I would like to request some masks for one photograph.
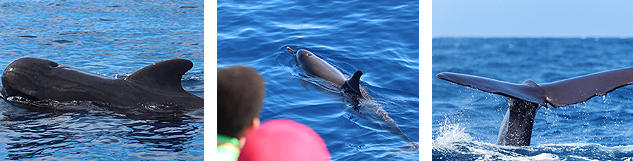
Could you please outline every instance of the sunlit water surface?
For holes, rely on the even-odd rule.
[[[360,83],[397,124],[404,134],[415,143],[419,142],[418,77],[419,64],[418,47],[418,1],[354,1],[331,1],[327,2],[315,1],[267,1],[263,2],[218,1],[218,37],[218,58],[217,62],[220,69],[239,64],[251,66],[259,71],[265,79],[266,87],[265,103],[260,116],[263,121],[279,118],[287,118],[307,125],[316,131],[324,140],[333,160],[418,160],[419,152],[405,149],[412,144],[386,130],[376,126],[376,121],[369,121],[358,115],[344,110],[339,102],[324,95],[308,82],[307,91],[301,84],[302,78],[290,53],[284,47],[308,49],[348,76],[359,70],[364,72]]]
[[[13,60],[26,56],[40,57],[83,70],[112,78],[122,78],[143,67],[165,59],[178,58],[191,60],[195,66],[182,77],[183,89],[204,98],[203,74],[203,1],[108,2],[94,1],[48,1],[30,0],[28,1],[0,1],[0,71]],[[110,111],[92,111],[88,110],[70,111],[34,111],[14,106],[5,101],[0,101],[0,159],[51,160],[203,160],[204,123],[200,120],[195,120],[184,117],[179,121],[165,121],[157,119],[142,119],[132,118]]]

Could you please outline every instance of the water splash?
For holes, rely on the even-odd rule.
[[[450,121],[446,120],[441,124],[441,126],[439,130],[439,136],[433,140],[433,147],[434,151],[435,149],[444,151],[448,150],[453,151],[451,150],[456,150],[457,146],[455,146],[456,141],[457,142],[470,142],[473,138],[468,134],[464,132],[465,128],[459,126],[459,124],[452,124]]]

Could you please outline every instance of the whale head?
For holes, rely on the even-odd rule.
[[[52,95],[63,92],[64,89],[60,88],[50,88],[50,84],[55,84],[71,82],[79,77],[86,77],[90,80],[97,80],[105,77],[83,71],[70,67],[61,65],[53,61],[32,57],[24,57],[14,61],[6,67],[1,77],[3,86],[0,92],[5,99],[11,96],[18,96],[32,100],[40,100],[41,95]],[[72,73],[82,73],[80,74],[70,74]]]

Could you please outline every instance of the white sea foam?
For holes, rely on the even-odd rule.
[[[445,150],[455,150],[454,142],[468,142],[472,140],[472,137],[468,134],[464,132],[465,128],[459,126],[459,124],[452,124],[447,122],[449,121],[444,121],[442,125],[439,130],[439,135],[433,141],[433,148],[440,150],[442,149]]]

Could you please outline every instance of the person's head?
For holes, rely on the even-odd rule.
[[[263,122],[258,130],[246,136],[247,141],[241,151],[238,161],[264,161],[268,160],[283,161],[293,161],[297,160],[306,161],[329,161],[331,158],[324,140],[311,128],[303,124],[287,119],[276,119]]]
[[[265,93],[265,87],[263,79],[256,70],[248,67],[240,66],[226,68],[218,71],[217,80],[218,95],[217,98],[218,104],[217,108],[218,122],[218,134],[236,138],[241,138],[245,131],[255,130],[259,125],[259,120],[258,116],[261,110]]]

